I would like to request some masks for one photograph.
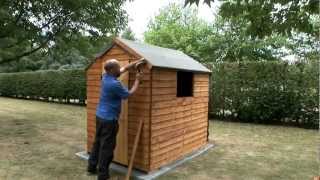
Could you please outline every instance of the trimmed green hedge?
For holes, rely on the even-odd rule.
[[[283,62],[242,62],[240,63],[224,63],[214,64],[212,70],[211,83],[210,112],[215,116],[219,118],[235,119],[241,121],[247,122],[268,123],[291,123],[296,125],[317,128],[319,123],[319,66],[317,62],[301,63],[291,65]]]
[[[291,65],[281,62],[242,62],[240,63],[222,63],[214,64],[212,68],[210,102],[210,113],[216,117],[222,119],[235,119],[243,122],[270,123],[289,123],[309,127],[317,128],[319,120],[319,111],[318,107],[319,101],[319,67],[316,62],[302,63]],[[54,70],[19,73],[0,73],[0,95],[3,96],[38,99],[42,98],[49,99],[49,97],[69,102],[69,99],[79,99],[83,105],[86,98],[86,88],[85,71],[78,69],[76,70]]]
[[[71,99],[79,99],[80,103],[83,103],[86,98],[86,88],[85,71],[81,69],[76,69],[74,70],[52,70],[31,72],[15,73],[0,73],[0,95],[2,96],[15,97],[37,99],[42,98],[47,99],[52,98],[54,99],[63,100],[67,102]]]

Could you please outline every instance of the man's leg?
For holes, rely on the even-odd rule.
[[[102,128],[101,125],[100,120],[97,116],[96,119],[96,127],[95,140],[93,145],[91,151],[88,162],[88,172],[95,173],[99,158],[100,143],[101,133]]]
[[[112,161],[113,157],[113,152],[115,147],[116,141],[116,136],[118,128],[118,124],[115,122],[103,122],[103,126],[101,134],[100,143],[101,143],[100,150],[100,154],[98,174],[98,180],[104,180],[109,177],[109,166]]]
[[[109,158],[107,160],[107,167],[109,170],[109,167],[112,161],[114,156],[114,152],[116,145],[116,140],[118,129],[118,123],[116,123],[113,129],[112,134],[112,140],[111,138],[112,143],[112,147],[108,153],[110,154]]]

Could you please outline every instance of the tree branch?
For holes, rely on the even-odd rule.
[[[22,4],[19,10],[19,13],[15,21],[14,22],[15,25],[17,25],[17,24],[21,18],[25,11],[24,12],[24,8]],[[23,3],[22,1],[21,3]]]
[[[60,14],[56,14],[56,15],[49,19],[49,21],[38,29],[40,32],[43,28],[47,27],[52,23],[57,20],[58,16],[60,16]],[[19,41],[10,45],[9,45],[5,47],[2,48],[5,49],[11,48],[18,45],[27,40],[28,40],[28,37],[24,37],[26,38],[23,38]]]
[[[46,40],[45,43],[42,44],[36,48],[29,51],[23,53],[17,56],[10,58],[5,59],[1,61],[0,60],[0,65],[3,64],[13,61],[19,60],[21,58],[25,56],[27,56],[39,50],[45,46],[49,41],[50,40]]]
[[[21,5],[20,6],[18,1],[16,5],[15,3],[14,6],[20,7],[18,9],[19,12],[16,18],[12,21],[11,22],[16,26],[19,21],[23,15],[26,9],[25,8],[23,5],[23,4],[25,2],[21,1]],[[7,35],[13,32],[9,32],[4,30],[3,31],[0,35],[0,38],[5,38],[9,36]]]
[[[0,60],[0,65],[3,64],[8,63],[12,61],[17,61],[21,58],[29,55],[33,53],[34,53],[42,48],[51,40],[56,37],[58,33],[60,33],[63,29],[67,22],[67,18],[66,16],[62,26],[58,28],[58,30],[53,34],[49,36],[45,42],[41,43],[38,47],[31,50],[23,53],[21,54],[10,58],[4,59],[1,61]]]

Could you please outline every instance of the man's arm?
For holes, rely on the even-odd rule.
[[[120,68],[120,74],[122,74],[129,70],[129,69],[133,68],[136,62],[132,62],[134,63],[131,63],[125,66]]]
[[[135,93],[139,86],[140,82],[140,81],[142,78],[142,74],[138,72],[136,72],[136,77],[135,81],[133,85],[129,91],[130,96],[131,95]]]
[[[142,77],[142,74],[138,72],[136,74],[136,79],[131,89],[129,90],[123,86],[122,85],[120,82],[116,83],[114,87],[114,93],[118,95],[121,99],[126,99],[130,96],[135,93],[138,88],[140,81]]]
[[[138,65],[142,64],[146,63],[145,62],[144,58],[143,58],[139,60],[131,63],[125,66],[120,68],[120,74],[121,74],[129,70],[130,69],[131,69],[137,65],[140,64]]]

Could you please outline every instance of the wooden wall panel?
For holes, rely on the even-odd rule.
[[[90,67],[87,71],[86,74],[86,78],[87,88],[86,93],[87,91],[87,149],[88,153],[91,150],[94,139],[96,125],[95,122],[95,113],[96,105],[97,105],[100,93],[100,86],[102,62],[101,59],[97,59]]]
[[[129,105],[128,110],[129,115],[128,134],[128,157],[130,157],[132,152],[135,137],[137,133],[138,125],[140,120],[145,121],[143,126],[142,131],[136,153],[134,162],[133,167],[144,171],[149,171],[150,167],[149,161],[150,157],[150,118],[151,86],[151,80],[150,82],[151,76],[150,71],[146,66],[143,70],[144,76],[143,74],[142,82],[139,87],[136,93],[131,96],[128,101]],[[134,71],[129,73],[129,87],[133,87],[132,86],[135,80],[135,75],[136,75]],[[130,62],[136,61],[140,58],[131,57]]]
[[[174,161],[199,148],[207,143],[208,113],[208,84],[209,78],[208,74],[204,74],[194,73],[193,93],[193,97],[176,97],[176,87],[177,83],[176,76],[176,71],[172,70],[158,69],[154,69],[152,72],[152,85],[151,122],[150,126],[151,130],[150,166],[150,170],[154,170]]]
[[[176,97],[176,71],[164,69],[156,69],[150,70],[146,68],[144,70],[143,82],[136,93],[128,99],[128,122],[127,126],[128,140],[128,157],[130,157],[132,152],[134,139],[137,132],[139,120],[143,119],[144,123],[134,162],[134,168],[146,171],[151,171],[178,159],[191,152],[199,148],[207,143],[208,113],[208,86],[209,78],[208,74],[194,73],[193,97]],[[95,127],[95,109],[99,99],[101,82],[100,82],[102,70],[102,60],[114,58],[120,60],[128,60],[132,63],[141,57],[134,57],[118,46],[112,46],[114,47],[94,63],[87,71],[87,147],[89,152],[94,141]],[[132,86],[135,79],[135,72],[129,72],[128,83],[129,88]]]
[[[122,104],[122,111],[119,120],[119,129],[117,137],[117,145],[115,150],[115,154],[114,161],[126,165],[128,164],[128,101],[123,101]],[[116,59],[120,62],[120,66],[124,66],[128,64],[131,57],[126,51],[116,45],[114,45],[106,54],[102,56],[102,63],[103,65],[105,61],[109,59]],[[122,81],[123,85],[128,86],[129,80],[129,73],[125,73],[118,79]],[[102,68],[102,73],[105,73],[104,69]]]
[[[150,96],[149,92],[151,92],[150,85],[150,76],[144,68],[145,74],[143,78],[143,83],[140,87],[137,93],[128,100],[128,106],[132,107],[128,113],[128,125],[127,129],[128,133],[128,148],[127,154],[130,158],[133,143],[137,128],[138,121],[142,118],[145,122],[138,149],[134,163],[134,167],[143,170],[148,171],[149,167],[149,149],[150,139],[149,141],[150,130],[149,126],[150,122]],[[112,46],[114,47],[105,54],[93,64],[91,66],[87,71],[87,137],[87,150],[90,151],[94,140],[95,128],[95,110],[98,102],[99,102],[100,88],[101,82],[100,84],[102,69],[102,62],[108,59],[114,58],[120,61],[125,60],[130,60],[130,62],[137,60],[137,58],[134,58],[121,48],[117,46]],[[131,87],[135,77],[135,72],[129,72],[129,83]]]

